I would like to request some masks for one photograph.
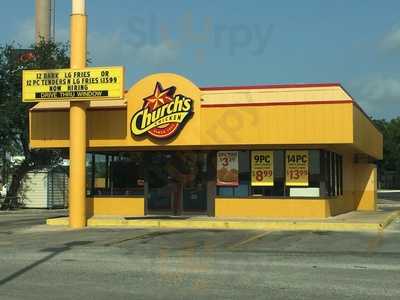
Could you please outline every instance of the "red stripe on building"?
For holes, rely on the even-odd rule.
[[[239,86],[224,86],[204,87],[200,87],[201,92],[202,91],[211,91],[232,90],[236,90],[257,89],[267,89],[288,88],[302,88],[323,87],[341,87],[340,83],[311,83],[309,84],[283,84],[265,85],[261,85]]]
[[[353,103],[353,101],[351,100],[327,100],[323,101],[302,101],[280,102],[275,102],[253,103],[240,103],[218,104],[202,104],[201,107],[209,108],[218,107],[233,107],[254,106],[268,106],[289,105],[300,105],[321,104],[338,104],[349,103]]]

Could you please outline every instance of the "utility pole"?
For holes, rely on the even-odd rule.
[[[86,132],[86,109],[89,102],[74,101],[70,101],[69,123],[70,146],[69,144],[70,168],[69,195],[69,223],[71,228],[81,228],[85,227],[87,222],[86,215],[86,145],[87,141]],[[87,18],[85,10],[85,0],[72,0],[72,9],[70,33],[71,49],[70,68],[86,68],[87,38]]]

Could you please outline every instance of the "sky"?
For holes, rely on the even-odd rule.
[[[304,0],[300,1],[286,0],[168,0],[87,0],[88,28],[88,50],[92,66],[124,65],[126,69],[126,88],[147,75],[158,72],[171,72],[183,75],[201,87],[211,86],[335,82],[340,82],[371,117],[389,119],[400,116],[400,0]],[[0,13],[0,46],[13,41],[25,47],[34,41],[34,0],[3,1]],[[69,18],[71,11],[71,0],[56,0],[56,40],[62,42],[69,40]]]

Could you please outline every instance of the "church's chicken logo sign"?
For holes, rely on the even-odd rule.
[[[167,138],[172,136],[177,133],[193,113],[193,101],[192,99],[181,94],[175,95],[176,87],[174,86],[164,89],[163,88],[160,82],[157,82],[153,94],[143,99],[144,103],[142,109],[135,113],[131,121],[131,130],[134,136],[139,136],[146,133],[155,138]]]

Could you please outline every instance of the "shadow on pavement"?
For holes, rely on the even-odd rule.
[[[2,279],[0,279],[0,286],[1,286],[13,280],[43,263],[49,260],[62,253],[70,250],[74,247],[87,245],[93,243],[92,241],[79,241],[75,242],[71,242],[67,243],[60,247],[50,248],[43,249],[42,252],[51,252],[50,254],[39,260],[17,271]]]

